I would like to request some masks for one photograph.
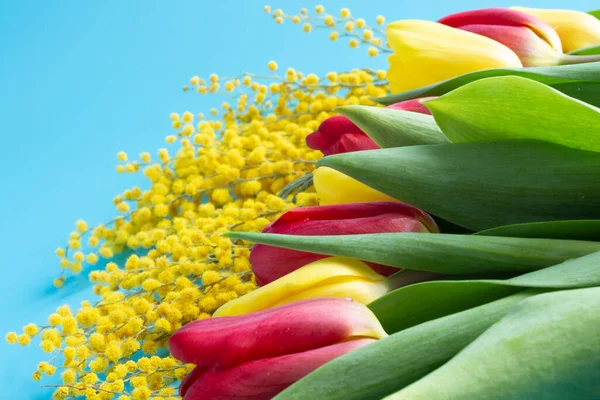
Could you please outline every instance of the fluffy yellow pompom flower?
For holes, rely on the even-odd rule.
[[[338,171],[328,167],[319,167],[314,172],[314,183],[315,189],[319,197],[319,201],[320,205],[339,204],[357,202],[388,201],[396,201],[395,199],[376,190]]]
[[[22,334],[18,336],[17,341],[20,345],[25,346],[29,344],[31,340],[31,338],[29,335],[25,334]]]
[[[392,93],[402,92],[428,85],[471,72],[494,68],[513,68],[522,67],[520,60],[514,52],[504,45],[484,36],[454,28],[434,22],[419,20],[401,20],[389,24],[386,28],[386,35],[387,41],[394,53],[388,57],[389,65],[387,76],[390,83]]]
[[[136,160],[121,153],[117,170],[124,173],[142,173],[147,180],[144,190],[133,186],[116,195],[114,203],[120,213],[102,225],[89,228],[79,221],[64,247],[56,251],[61,268],[56,287],[67,283],[70,272],[76,273],[96,263],[89,276],[96,299],[76,308],[60,307],[34,337],[34,327],[27,328],[22,336],[12,333],[5,338],[10,342],[24,344],[35,339],[56,365],[57,373],[66,372],[55,394],[56,400],[79,397],[91,400],[118,397],[122,400],[175,397],[177,383],[192,371],[190,367],[160,353],[166,346],[170,334],[190,322],[211,317],[218,307],[242,297],[256,289],[249,261],[250,246],[222,238],[222,233],[233,230],[260,231],[284,212],[295,207],[319,204],[313,189],[279,198],[279,193],[287,184],[312,171],[321,154],[306,146],[305,137],[325,119],[334,115],[334,107],[350,104],[372,104],[369,99],[390,94],[384,72],[367,69],[333,72],[322,77],[287,68],[284,76],[245,73],[222,79],[216,73],[205,79],[195,76],[188,82],[196,93],[219,94],[234,89],[237,99],[201,113],[171,113],[169,122],[175,130],[165,139],[173,146],[153,152],[142,152]],[[350,28],[354,46],[372,46],[385,53],[378,30],[369,30],[370,24],[344,10],[341,17],[324,14],[323,7],[316,7],[319,16],[310,16],[307,9],[294,16],[275,9],[272,14],[278,23],[290,19],[308,31],[327,26],[335,39],[342,36],[346,26]],[[322,295],[334,294],[336,285],[314,283]],[[367,286],[378,288],[382,281],[370,280]],[[42,376],[53,371],[44,363]],[[274,62],[268,65],[270,71],[279,70]],[[356,295],[370,294],[352,287]],[[139,351],[148,357],[138,358]],[[120,254],[128,257],[112,258]]]
[[[13,344],[17,343],[18,337],[16,333],[14,332],[10,332],[6,334],[5,338],[6,340],[9,344]]]
[[[27,324],[23,329],[24,333],[30,336],[36,336],[39,331],[39,329],[37,325],[33,324]]]
[[[87,223],[83,220],[78,220],[76,223],[76,228],[79,233],[82,233],[86,231],[88,227]]]

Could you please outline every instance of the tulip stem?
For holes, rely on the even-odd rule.
[[[559,65],[565,65],[578,64],[594,62],[600,61],[600,55],[571,55],[565,54],[560,57]]]
[[[434,280],[439,278],[443,275],[428,271],[405,270],[401,270],[388,278],[388,282],[390,287],[390,290],[394,290],[411,284]]]

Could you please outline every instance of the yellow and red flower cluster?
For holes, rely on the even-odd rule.
[[[238,398],[268,399],[313,370],[336,357],[386,336],[374,315],[364,306],[394,288],[393,268],[360,261],[258,245],[254,247],[222,236],[233,230],[312,236],[407,232],[437,233],[435,221],[423,211],[402,203],[332,169],[313,166],[322,155],[375,149],[379,146],[347,118],[335,115],[336,106],[374,103],[369,99],[389,94],[385,71],[357,70],[320,77],[288,68],[283,76],[277,75],[278,65],[272,61],[267,66],[274,74],[264,77],[247,73],[233,78],[193,77],[184,91],[237,94],[207,115],[188,112],[170,115],[175,133],[166,138],[167,143],[179,145],[175,152],[160,148],[155,158],[144,151],[137,160],[129,160],[126,153],[119,153],[118,173],[142,172],[150,183],[147,191],[134,186],[113,199],[120,215],[108,224],[92,227],[79,220],[65,247],[57,250],[63,272],[54,284],[63,286],[67,271],[78,273],[103,259],[110,262],[89,274],[99,301],[82,303],[78,311],[63,305],[48,318],[48,326],[27,325],[20,336],[11,331],[6,338],[11,343],[29,344],[32,337],[40,336],[42,350],[52,354],[51,361],[40,363],[33,379],[60,372],[62,381],[54,393],[55,400],[69,398],[139,400],[154,398],[176,399],[176,386],[185,399]],[[386,26],[387,48],[379,28],[386,20],[380,15],[372,27],[343,8],[337,18],[317,6],[313,17],[304,8],[297,16],[264,8],[279,24],[289,19],[309,33],[314,25],[330,28],[332,41],[347,36],[352,49],[367,44],[369,56],[390,52],[387,76],[393,93],[408,90],[487,68],[516,68],[592,61],[593,57],[568,55],[563,53],[600,43],[600,22],[587,14],[567,11],[520,9],[486,9],[452,15],[437,21],[397,21]],[[314,188],[278,196],[289,183],[313,172]],[[429,110],[417,99],[388,106],[393,109],[429,114]],[[161,356],[158,350],[169,345],[173,355]],[[113,258],[117,253],[126,255],[121,265]]]
[[[344,308],[350,304],[364,314],[369,312],[365,305],[386,294],[394,284],[394,268],[359,261],[256,244],[250,255],[251,267],[261,288],[219,307],[213,315],[215,319],[199,322],[176,333],[170,340],[172,355],[197,366],[181,387],[181,394],[186,400],[228,398],[269,399],[306,374],[334,358],[356,348],[346,335],[322,343],[320,335],[337,326],[340,316],[348,315],[346,323],[358,330],[365,325]],[[408,90],[467,73],[489,68],[555,65],[562,63],[587,62],[590,58],[564,55],[559,33],[535,14],[551,17],[560,12],[538,12],[534,10],[486,9],[456,14],[443,18],[438,23],[423,21],[397,21],[387,26],[388,42],[395,52],[390,58],[389,77],[393,91]],[[309,236],[363,234],[390,232],[439,232],[434,220],[422,211],[397,201],[351,178],[331,169],[321,167],[314,171],[314,183],[321,206],[290,210],[263,229],[265,233]],[[324,155],[378,149],[378,145],[343,115],[324,120],[317,130],[306,137],[308,147],[320,150]],[[392,109],[430,114],[420,98],[392,105]],[[304,308],[320,303],[324,327],[312,326]],[[589,24],[578,23],[576,27],[589,32],[600,23],[568,12],[565,17],[576,17]],[[215,348],[219,348],[225,361],[221,363],[212,358]],[[591,35],[588,44],[600,44],[600,36]],[[561,31],[564,40],[568,42],[573,31]],[[249,340],[253,345],[239,349],[237,343],[246,345]],[[354,302],[333,301],[332,298],[349,299]],[[203,343],[202,338],[211,338],[212,345]],[[253,327],[266,326],[259,334]],[[308,346],[299,352],[294,346]],[[371,340],[378,335],[363,335]]]

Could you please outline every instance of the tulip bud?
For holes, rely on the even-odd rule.
[[[263,233],[285,234],[310,236],[364,234],[392,232],[439,232],[436,223],[428,214],[410,205],[399,202],[371,202],[367,203],[355,203],[310,207],[302,207],[288,211],[264,229]],[[324,255],[287,249],[265,245],[258,244],[253,247],[250,256],[250,260],[257,282],[262,285],[267,284],[305,265],[328,256]],[[377,273],[386,276],[399,272],[397,268],[368,263]]]
[[[562,43],[562,48],[564,52],[568,52],[595,45],[600,45],[600,20],[586,13],[577,11],[568,10],[539,9],[519,7],[511,7],[511,9],[532,15],[544,21],[556,31]]]
[[[387,293],[389,289],[389,284],[387,278],[374,272],[368,265],[361,261],[349,258],[335,257],[330,257],[313,262],[300,268],[245,295],[223,305],[215,311],[214,316],[226,316],[241,315],[271,308],[301,300],[325,297],[352,298],[353,300],[366,305]],[[283,264],[287,260],[279,260]]]
[[[335,154],[365,150],[380,149],[377,144],[347,117],[338,114],[323,121],[317,130],[306,137],[306,142],[309,148],[321,151],[325,156]],[[426,100],[434,97],[426,97],[428,98],[413,99],[397,103],[386,107],[387,108],[416,112],[426,114],[431,114],[427,108],[419,100]]]
[[[306,142],[309,148],[319,150],[326,156],[332,154],[336,154],[364,150],[378,149],[379,147],[376,143],[345,116],[339,115],[328,118],[323,121],[317,130],[306,137]]]
[[[372,312],[362,304],[345,299],[322,298],[292,303],[263,311],[236,317],[211,318],[191,323],[178,331],[168,340],[172,355],[183,362],[197,364],[196,368],[180,385],[180,394],[185,400],[240,399],[270,399],[285,388],[322,365],[339,356],[370,343],[387,335]]]
[[[433,22],[417,20],[404,20],[391,23],[386,28],[386,35],[387,41],[394,53],[387,58],[390,64],[387,75],[393,94],[432,84],[471,72],[494,68],[509,68],[522,67],[522,63],[514,52],[504,45],[486,37]]]
[[[425,97],[412,99],[389,105],[385,108],[414,112],[424,114],[431,115],[431,111],[422,103],[422,101],[437,98],[437,96],[431,96],[429,97]]]
[[[301,353],[272,358],[253,361],[234,367],[226,369],[213,369],[205,372],[201,370],[193,376],[193,381],[189,381],[180,393],[184,400],[269,400],[289,386],[328,362],[347,353],[375,342],[375,339],[356,339]]]
[[[555,30],[549,25],[537,17],[515,10],[500,8],[488,8],[457,13],[442,18],[438,22],[445,25],[478,34],[487,37],[505,45],[517,54],[524,66],[546,66],[559,64],[562,54],[562,47],[560,39]]]
[[[328,167],[319,167],[313,173],[313,183],[316,191],[319,197],[319,203],[323,205],[362,202],[391,201],[398,201],[391,197],[380,192],[338,171]]]

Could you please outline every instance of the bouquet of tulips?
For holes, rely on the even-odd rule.
[[[455,399],[600,399],[600,108],[600,22],[592,13],[516,8],[477,10],[450,15],[438,21],[396,21],[386,27],[387,40],[392,50],[388,75],[393,95],[376,100],[387,107],[343,106],[306,139],[309,146],[325,154],[314,173],[285,189],[286,195],[314,184],[321,205],[290,210],[259,233],[229,232],[228,238],[255,243],[250,258],[259,289],[221,306],[211,318],[187,324],[169,339],[172,356],[197,366],[179,388],[185,400],[236,399],[418,400]]]

